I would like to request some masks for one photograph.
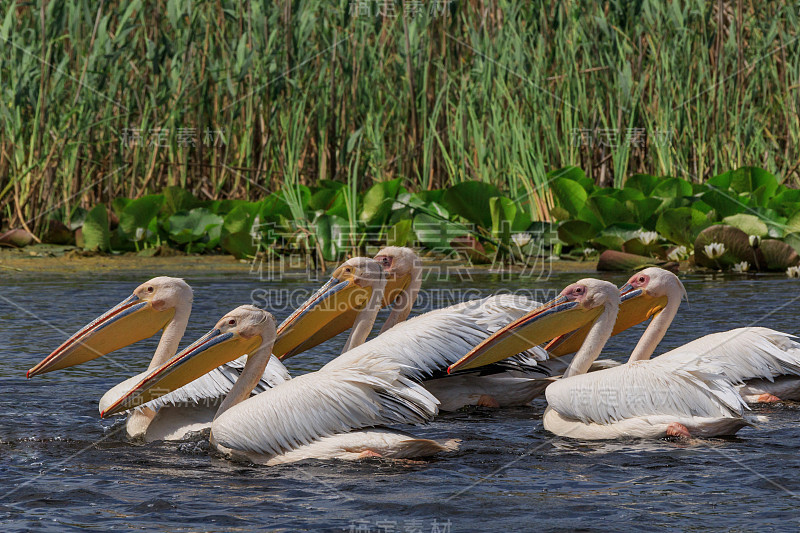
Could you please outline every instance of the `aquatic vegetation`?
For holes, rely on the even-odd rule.
[[[746,261],[751,271],[771,270],[782,271],[799,261],[795,247],[800,247],[800,202],[758,205],[758,195],[721,188],[732,173],[713,178],[715,193],[735,197],[744,213],[723,216],[702,200],[710,190],[706,184],[692,184],[678,178],[634,175],[620,189],[596,187],[580,169],[572,167],[556,172],[553,205],[548,212],[554,221],[532,219],[525,197],[513,197],[490,183],[466,181],[442,190],[412,191],[401,178],[376,183],[363,192],[343,183],[323,179],[316,187],[297,184],[254,202],[242,200],[201,200],[177,186],[133,200],[116,198],[109,208],[100,204],[87,211],[77,208],[70,213],[55,211],[45,238],[52,236],[63,241],[74,237],[80,247],[101,252],[142,251],[165,244],[192,253],[223,251],[240,258],[253,257],[261,253],[300,253],[309,261],[335,261],[376,244],[413,245],[446,255],[457,254],[477,262],[526,262],[533,257],[553,254],[582,259],[604,251],[615,251],[646,259],[645,264],[693,260],[696,265],[714,269],[738,269]],[[746,167],[731,175],[755,175],[779,197],[792,190]]]
[[[516,203],[517,212],[539,221],[588,220],[596,235],[611,224],[638,224],[672,242],[689,246],[709,209],[720,219],[742,212],[741,202],[768,218],[793,216],[779,207],[800,202],[798,191],[774,187],[762,173],[796,183],[800,131],[792,89],[800,48],[792,45],[800,27],[793,3],[746,3],[732,16],[718,14],[719,3],[459,1],[415,17],[355,16],[352,0],[249,4],[227,1],[203,3],[169,2],[166,9],[149,9],[140,1],[102,3],[72,0],[43,7],[24,2],[6,11],[0,25],[0,99],[0,225],[43,236],[48,210],[73,231],[91,207],[120,198],[137,198],[175,187],[204,202],[236,200],[259,201],[279,192],[287,218],[308,232],[313,221],[301,219],[308,187],[329,186],[316,200],[335,203],[342,209],[320,215],[318,227],[352,231],[359,208],[354,199],[375,183],[398,179],[409,192],[426,193],[473,181],[493,186]],[[744,161],[768,167],[712,183],[713,176]],[[662,216],[661,227],[688,220],[690,230],[665,233],[655,225]],[[175,192],[173,211],[193,209]],[[594,184],[618,191],[605,197],[593,194]],[[509,217],[503,202],[494,202],[497,217]],[[243,234],[225,241],[238,248]],[[571,177],[579,165],[588,175]]]
[[[742,262],[734,264],[732,268],[732,271],[739,273],[745,273],[749,271],[750,269],[750,264],[746,261],[742,261]]]
[[[667,253],[667,259],[671,261],[680,261],[686,259],[689,255],[686,247],[681,245],[675,247]]]
[[[724,244],[715,242],[704,246],[704,251],[707,256],[711,259],[717,259],[721,257],[725,254],[726,249]]]
[[[532,237],[530,233],[526,233],[514,233],[511,238],[515,245],[521,248],[525,246],[531,242]]]
[[[659,233],[652,231],[642,231],[640,230],[637,237],[643,245],[648,246],[658,241],[659,237]]]

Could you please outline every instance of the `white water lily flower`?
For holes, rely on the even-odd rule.
[[[584,257],[585,256],[589,256],[594,255],[597,251],[596,249],[589,247],[588,247],[583,250]]]
[[[136,227],[134,241],[138,242],[142,240],[144,237],[145,232],[145,228],[141,227],[138,227],[137,229]]]
[[[786,274],[791,278],[800,278],[800,266],[794,266],[787,268]]]
[[[512,241],[520,248],[525,246],[532,241],[532,237],[530,233],[514,233],[511,237]]]
[[[249,233],[253,241],[260,241],[261,237],[259,230],[261,225],[260,218],[257,214],[254,219]]]
[[[723,243],[714,242],[703,247],[706,255],[709,259],[716,259],[720,257],[725,253],[726,249]]]
[[[760,236],[754,235],[749,235],[748,237],[750,246],[755,249],[759,247],[761,240]]]
[[[637,236],[638,239],[643,245],[648,246],[656,242],[659,238],[659,234],[654,231],[645,231],[639,230]]]
[[[671,250],[667,255],[667,259],[671,261],[679,261],[687,257],[687,250],[685,246],[679,246]]]
[[[750,266],[749,262],[745,261],[742,261],[742,262],[734,264],[732,268],[733,271],[739,273],[744,273],[749,271]]]

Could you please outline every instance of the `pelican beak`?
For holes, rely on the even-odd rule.
[[[171,321],[175,313],[174,307],[161,311],[155,309],[149,301],[141,299],[135,293],[91,322],[73,335],[43,360],[27,372],[28,378],[48,372],[82,364],[154,335]]]
[[[667,296],[653,296],[647,293],[646,288],[635,288],[629,284],[625,284],[620,290],[620,306],[612,336],[641,323],[658,314],[667,304]],[[583,343],[591,327],[591,322],[575,331],[561,336],[550,342],[545,348],[551,355],[557,357],[577,352]]]
[[[361,287],[354,279],[353,275],[341,267],[333,273],[332,278],[305,302],[277,328],[277,338],[273,348],[273,354],[282,360],[303,352],[327,340],[352,327],[358,315],[370,299],[372,287]]]
[[[578,302],[562,295],[534,310],[491,335],[458,361],[448,368],[448,373],[458,370],[465,370],[493,363],[522,352],[565,333],[572,331],[588,323],[592,323],[603,311],[602,306],[586,309]]]
[[[214,329],[174,356],[167,362],[151,371],[132,388],[106,406],[101,406],[101,418],[135,408],[171,392],[195,380],[221,365],[253,351],[261,345],[263,338],[259,335],[244,337],[233,331],[223,333],[218,329]]]

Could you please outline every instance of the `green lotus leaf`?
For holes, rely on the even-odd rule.
[[[661,213],[656,224],[656,231],[664,238],[676,244],[683,245],[688,247],[692,246],[696,239],[698,234],[711,224],[706,215],[699,211],[688,207],[681,207],[679,208],[669,209]]]
[[[755,235],[759,237],[765,237],[768,233],[768,226],[761,219],[753,215],[747,214],[737,214],[724,218],[723,223],[740,229],[749,235]]]

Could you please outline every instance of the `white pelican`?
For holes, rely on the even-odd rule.
[[[694,352],[701,356],[696,363],[709,362],[717,366],[722,361],[726,378],[735,383],[744,383],[739,389],[741,395],[748,403],[773,402],[783,400],[800,400],[800,343],[796,342],[793,335],[762,327],[745,327],[706,335],[658,356],[659,360],[674,357],[682,357],[684,352]],[[641,310],[643,305],[654,317],[630,356],[629,361],[647,360],[651,357],[676,315],[682,299],[686,294],[684,286],[676,275],[671,272],[652,266],[636,274],[620,289],[622,300],[620,314],[626,314],[625,322],[629,325],[635,318],[644,316]],[[585,334],[586,326],[565,340],[570,346],[562,349],[571,350]],[[634,314],[625,310],[635,307],[639,308]]]
[[[590,365],[598,356],[614,329],[620,300],[619,292],[613,284],[601,280],[585,279],[566,287],[558,297],[494,334],[462,358],[452,369],[469,368],[492,362],[526,347],[540,343],[593,322],[582,346],[573,359],[563,378],[555,381],[545,391],[548,406],[543,417],[544,428],[558,435],[590,440],[626,437],[657,438],[668,436],[709,436],[733,434],[748,423],[743,415],[744,403],[732,383],[722,375],[723,368],[716,369],[705,360],[698,364],[698,354],[686,351],[667,359],[641,360],[587,374]]]
[[[211,427],[211,443],[225,454],[257,463],[270,465],[311,458],[324,459],[357,459],[369,456],[396,458],[422,457],[457,448],[457,441],[442,443],[414,437],[404,432],[374,426],[386,424],[425,422],[437,413],[436,400],[414,381],[417,371],[402,364],[391,351],[387,352],[372,343],[367,343],[330,362],[318,371],[302,375],[249,398],[267,364],[276,335],[274,319],[269,313],[252,306],[241,306],[224,316],[212,330],[161,366],[154,369],[136,384],[103,407],[102,417],[134,408],[199,377],[206,372],[245,353],[250,354],[241,375],[220,406]],[[394,328],[388,335],[395,340],[412,338],[415,350],[434,358],[444,346],[435,339]],[[462,350],[477,341],[480,331],[466,333],[458,345]]]
[[[410,248],[389,247],[381,250],[374,259],[359,257],[348,260],[333,273],[331,279],[278,327],[278,339],[273,349],[276,356],[282,359],[295,355],[340,333],[353,323],[353,327],[343,353],[364,343],[376,320],[380,307],[387,304],[392,306],[392,311],[379,336],[370,341],[384,346],[390,341],[383,338],[385,334],[408,317],[420,287],[421,273],[419,258]],[[542,349],[537,347],[490,367],[448,376],[445,368],[463,355],[455,347],[437,364],[425,363],[423,386],[440,401],[440,410],[452,411],[467,405],[498,407],[526,405],[542,393],[546,385],[540,378],[560,373],[565,366],[555,361],[543,362],[549,357]],[[428,312],[413,319],[413,328],[421,334],[436,336],[444,342],[461,335],[459,328],[481,329],[486,336],[540,304],[524,297],[511,295],[497,295]],[[406,355],[405,364],[418,365],[418,356],[404,347],[402,342],[395,348]],[[441,316],[454,317],[450,324],[434,318]],[[381,274],[382,266],[385,272],[386,280]]]
[[[191,288],[183,279],[168,277],[156,277],[137,287],[129,297],[82,328],[43,360],[27,372],[28,378],[48,372],[82,364],[149,337],[163,328],[163,333],[147,371],[132,377],[108,391],[101,400],[101,404],[141,380],[142,376],[164,364],[176,353],[190,316],[193,296]],[[209,427],[219,402],[230,389],[244,366],[245,358],[222,365],[195,381],[152,404],[144,405],[130,414],[126,423],[127,437],[149,441],[182,439],[189,433]],[[289,379],[288,371],[273,357],[260,379],[257,390],[263,390]]]

